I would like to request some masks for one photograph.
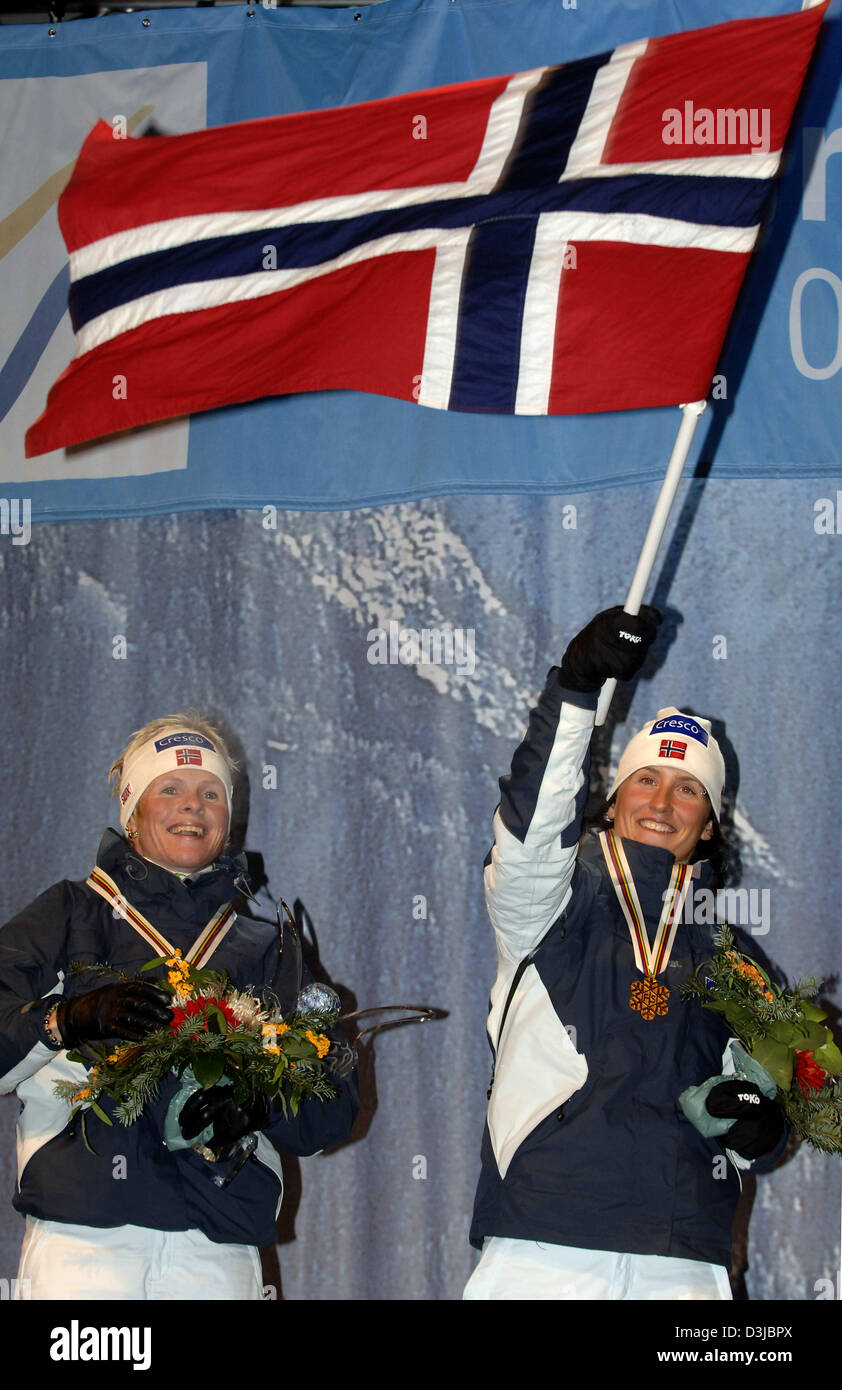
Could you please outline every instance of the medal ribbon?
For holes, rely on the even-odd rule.
[[[650,948],[643,912],[625,852],[612,830],[601,832],[599,838],[613,886],[629,928],[637,967],[644,975],[653,978],[664,970],[669,960],[686,898],[693,876],[693,867],[683,863],[674,864],[654,942]]]
[[[159,955],[172,956],[176,949],[139,910],[131,905],[121,892],[112,878],[99,867],[95,867],[86,881],[89,886],[111,905],[113,911],[130,925]],[[202,930],[183,959],[198,969],[204,966],[236,921],[237,915],[233,908],[233,902],[229,901],[218,910]]]

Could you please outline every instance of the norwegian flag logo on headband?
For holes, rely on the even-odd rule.
[[[200,750],[196,748],[180,748],[176,750],[176,760],[178,766],[197,765],[202,766],[202,755]]]
[[[659,757],[676,758],[680,760],[684,760],[687,747],[687,743],[679,740],[666,739],[661,741],[659,752]]]

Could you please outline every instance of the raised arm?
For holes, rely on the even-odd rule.
[[[486,902],[501,954],[517,961],[530,952],[564,908],[569,896],[588,785],[588,754],[599,689],[609,675],[625,681],[638,672],[655,634],[659,617],[651,607],[632,617],[617,607],[596,616],[570,643],[560,667],[552,667],[545,687],[531,716],[525,739],[514,755],[510,773],[500,780],[501,800],[494,817],[495,842],[485,865]]]

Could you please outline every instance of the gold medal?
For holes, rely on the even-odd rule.
[[[656,978],[667,966],[678,927],[684,902],[693,876],[693,869],[685,863],[674,864],[654,942],[650,947],[643,911],[624,849],[611,830],[600,833],[600,840],[606,863],[616,895],[628,925],[637,968],[642,972],[644,979],[632,982],[628,1006],[647,1022],[667,1015],[669,1006],[670,989]]]
[[[632,982],[629,1003],[631,1009],[638,1012],[643,1020],[650,1021],[668,1014],[670,991],[667,986],[659,983],[654,976],[646,975],[643,980]]]

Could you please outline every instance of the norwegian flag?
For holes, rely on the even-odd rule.
[[[176,761],[178,766],[198,765],[202,766],[202,755],[200,749],[190,748],[180,748],[176,750]]]
[[[665,739],[660,742],[659,757],[674,758],[681,760],[685,758],[687,743],[683,741]]]
[[[801,13],[736,22],[624,45],[587,60],[352,106],[262,120],[180,136],[122,141],[101,121],[86,140],[58,210],[69,253],[76,357],[49,392],[47,409],[26,435],[28,456],[157,420],[276,394],[348,387],[450,410],[528,414],[578,413],[680,403],[705,397],[751,250],[826,2]]]

